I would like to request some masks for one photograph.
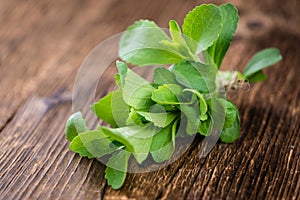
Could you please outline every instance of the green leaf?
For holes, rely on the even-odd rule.
[[[141,164],[147,157],[149,153],[151,144],[152,142],[153,135],[159,131],[157,128],[150,125],[145,125],[147,126],[129,126],[118,128],[113,129],[115,128],[100,127],[106,135],[110,137],[113,140],[115,140],[125,145],[130,152],[132,152],[137,161],[137,162]]]
[[[209,136],[212,132],[214,124],[213,117],[212,119],[211,114],[208,113],[208,116],[207,120],[203,121],[202,120],[199,126],[198,131],[201,135],[205,136]]]
[[[117,61],[117,67],[120,75],[122,92],[123,98],[125,103],[132,107],[133,107],[138,110],[143,110],[148,108],[155,103],[151,100],[152,93],[155,88],[147,81],[131,70],[130,70],[124,62]]]
[[[228,143],[232,143],[238,139],[240,134],[240,119],[238,115],[237,115],[236,119],[233,124],[229,127],[225,129],[221,132],[220,139],[223,142]]]
[[[174,141],[175,136],[172,131],[173,125],[174,124],[170,124],[170,125],[164,128],[154,135],[151,146],[150,151],[153,158],[156,162],[162,162],[170,159],[174,151],[175,144]]]
[[[213,123],[213,128],[217,130],[222,131],[223,129],[226,117],[226,101],[225,101],[221,98],[216,97],[212,97],[212,98],[206,100],[206,102],[208,106],[208,113],[209,113]]]
[[[226,129],[230,127],[235,122],[238,115],[239,115],[238,110],[238,109],[230,100],[226,99],[219,98],[218,100],[222,102],[220,103],[225,106],[225,114],[226,112],[225,120],[224,124],[223,129]]]
[[[163,105],[173,105],[182,104],[180,103],[183,93],[183,89],[181,86],[173,84],[165,84],[161,86],[154,90],[152,94],[151,99],[157,103]]]
[[[107,137],[103,132],[102,130],[95,130],[93,131],[88,131],[81,133],[73,139],[70,145],[70,150],[80,154],[82,156],[86,156],[90,158],[96,157],[99,158],[107,154],[109,154],[115,151],[118,147],[113,145],[111,145],[111,140],[107,138]]]
[[[170,20],[169,23],[169,27],[171,36],[173,41],[176,42],[181,42],[182,40],[181,33],[182,35],[181,30],[178,24],[175,20]]]
[[[175,137],[177,133],[177,129],[178,123],[180,119],[178,118],[179,119],[175,120],[172,126],[172,139],[174,146],[175,149]]]
[[[174,74],[169,70],[165,68],[159,67],[161,68],[156,68],[154,71],[154,83],[161,85],[166,84],[177,84]]]
[[[217,99],[218,103],[225,108],[225,119],[222,131],[220,137],[221,141],[227,143],[231,143],[235,141],[239,137],[240,133],[240,122],[239,113],[237,107],[230,101],[226,99],[220,98]],[[216,109],[220,111],[223,109]],[[222,121],[220,120],[220,118],[218,122]]]
[[[143,66],[147,65],[162,64],[171,64],[176,63],[183,59],[177,52],[163,46],[160,42],[163,40],[171,40],[154,22],[146,20],[141,20],[136,22],[131,26],[127,30],[122,36],[120,40],[119,47],[119,56],[125,61],[134,65]]]
[[[118,87],[121,87],[121,82],[120,84],[121,79],[119,74],[115,74],[115,82]]]
[[[212,65],[216,65],[213,59],[209,53],[207,52],[209,51],[204,51],[201,53],[205,62],[205,64]]]
[[[111,185],[113,189],[117,189],[121,188],[125,180],[128,166],[128,162],[130,155],[130,153],[124,150],[122,150],[112,155],[107,164],[107,167],[105,173],[105,178],[107,179],[108,185]]]
[[[279,50],[275,48],[268,48],[261,51],[260,51],[253,56],[246,66],[243,72],[243,75],[247,77],[249,77],[257,72],[278,62],[282,59],[282,57]]]
[[[147,120],[154,123],[155,126],[164,128],[165,127],[169,125],[178,115],[174,113],[170,112],[155,113],[151,112],[143,112],[139,111],[137,112]]]
[[[192,89],[184,89],[184,92],[191,92],[197,96],[199,103],[200,107],[199,105],[200,111],[200,120],[202,121],[207,119],[207,113],[206,115],[208,108],[207,104],[202,94],[196,90]]]
[[[123,101],[122,95],[122,91],[118,90],[110,93],[91,106],[92,109],[97,116],[98,117],[102,119],[113,127],[116,127],[124,125],[124,121],[128,116],[128,112],[129,108],[127,104]]]
[[[174,105],[165,105],[155,104],[151,106],[149,110],[149,112],[154,113],[172,112],[174,112],[174,113],[180,110]]]
[[[69,147],[70,150],[74,152],[79,154],[82,157],[94,158],[94,157],[86,148],[82,142],[79,136],[75,136],[77,137],[74,137]]]
[[[253,83],[256,82],[263,81],[267,79],[267,77],[263,72],[261,69],[260,71],[256,72],[253,74],[247,77],[247,79],[248,81]]]
[[[178,82],[182,85],[189,88],[195,89],[201,92],[208,93],[214,91],[216,87],[215,82],[216,75],[217,71],[216,67],[212,65],[206,65],[201,63],[195,62],[181,61],[183,62],[178,63],[173,66],[172,71],[175,75],[177,82]]]
[[[226,4],[219,6],[219,7],[222,18],[222,23],[223,25],[220,34],[218,38],[214,43],[214,44],[207,49],[207,51],[211,57],[214,61],[214,62],[217,66],[219,68],[226,53],[229,47],[237,27],[239,16],[238,17],[238,12],[234,5],[230,4]]]
[[[83,115],[79,112],[75,112],[77,113],[72,114],[69,118],[66,123],[65,134],[66,138],[68,141],[72,141],[74,137],[76,137],[79,133],[87,131],[89,129],[86,127],[86,123],[82,116]]]
[[[170,35],[171,33],[172,40],[162,40],[161,43],[165,48],[170,49],[170,51],[172,51],[176,52],[180,55],[186,60],[200,61],[199,60],[199,58],[193,53],[192,53],[185,40],[182,36],[182,33],[178,24],[175,20],[170,20],[169,23]]]
[[[198,128],[200,124],[199,110],[199,106],[200,105],[196,104],[192,106],[184,104],[179,106],[182,112],[186,118],[187,119],[186,124],[186,132],[188,135],[192,135],[197,133],[198,132]]]
[[[118,90],[118,91],[112,93],[111,104],[111,109],[113,118],[118,128],[126,125],[126,121],[129,115],[129,106],[124,102],[123,98],[123,94],[122,90]]]
[[[222,27],[222,19],[220,11],[218,7],[214,5],[210,4],[204,4],[196,7],[186,15],[182,28],[186,41],[192,52],[192,53],[197,54],[202,51],[206,50],[207,48],[213,44],[213,42],[217,40]]]
[[[127,118],[126,125],[129,126],[138,125],[136,126],[141,126],[145,125],[146,119],[138,113],[139,112],[134,109],[132,107],[129,114],[129,117]]]

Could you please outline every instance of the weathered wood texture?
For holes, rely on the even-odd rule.
[[[237,4],[241,16],[238,31],[222,67],[229,69],[239,68],[244,65],[253,53],[263,48],[273,46],[279,48],[283,55],[283,61],[266,71],[269,80],[252,86],[250,92],[242,91],[232,97],[239,107],[242,124],[240,139],[233,144],[217,144],[207,157],[201,159],[197,156],[199,151],[201,138],[197,138],[187,152],[173,164],[154,172],[138,174],[129,174],[123,187],[117,191],[112,190],[106,183],[104,176],[105,166],[95,160],[81,158],[68,150],[68,143],[64,137],[64,124],[71,112],[71,103],[72,89],[77,70],[88,53],[100,42],[112,35],[122,31],[137,19],[146,18],[154,20],[162,27],[167,27],[168,19],[175,19],[181,23],[186,12],[196,5],[209,2],[218,3],[222,1],[168,0],[153,0],[149,1],[129,0],[73,1],[69,0],[51,1],[31,1],[12,0],[0,2],[0,87],[0,199],[167,199],[300,199],[300,134],[299,130],[300,68],[300,29],[299,0],[231,1]],[[112,79],[108,79],[99,91],[107,91],[108,84],[112,88],[114,83]]]

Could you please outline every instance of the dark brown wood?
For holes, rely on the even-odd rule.
[[[156,21],[159,26],[167,27],[169,19],[175,19],[181,23],[185,13],[196,5],[209,2],[220,4],[223,1],[194,1],[154,0],[148,1],[132,0],[70,1],[66,0],[56,1],[30,1],[12,0],[0,2],[0,76],[0,199],[160,199],[300,199],[300,129],[299,125],[300,85],[300,31],[299,0],[235,1],[240,13],[240,21],[237,33],[223,65],[227,69],[240,69],[257,50],[272,46],[279,48],[283,55],[283,61],[266,71],[268,78],[266,82],[253,85],[250,91],[239,91],[230,98],[236,102],[240,110],[241,122],[241,136],[238,141],[232,144],[218,143],[206,158],[199,158],[198,154],[201,144],[201,138],[197,137],[191,146],[176,162],[157,171],[138,174],[129,174],[123,187],[116,191],[108,186],[104,178],[105,166],[97,161],[79,157],[68,150],[68,143],[64,137],[64,124],[71,112],[73,83],[79,66],[91,50],[100,42],[112,35],[122,31],[137,19],[146,18]],[[103,96],[106,91],[113,88],[113,78],[108,78],[99,84],[99,96]],[[112,69],[106,72],[109,76],[114,73]]]

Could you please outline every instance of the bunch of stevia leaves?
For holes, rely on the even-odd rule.
[[[119,55],[125,62],[117,61],[116,65],[118,70],[115,78],[119,89],[110,93],[91,106],[95,114],[111,127],[100,126],[95,130],[89,130],[86,126],[81,114],[77,112],[70,117],[66,125],[66,138],[71,142],[70,146],[71,150],[89,158],[108,157],[107,167],[105,176],[109,183],[115,190],[121,187],[125,179],[129,157],[132,155],[140,165],[150,154],[153,160],[157,162],[162,162],[171,158],[175,145],[175,138],[182,137],[199,133],[204,136],[209,136],[214,128],[221,130],[220,141],[227,143],[233,143],[240,135],[240,121],[237,107],[230,101],[220,95],[222,88],[229,89],[233,87],[237,87],[240,81],[247,81],[254,82],[263,80],[267,77],[262,72],[263,68],[270,66],[282,59],[278,50],[274,48],[265,49],[254,55],[242,72],[234,71],[222,71],[218,70],[229,47],[238,23],[238,14],[236,9],[231,3],[219,6],[203,4],[190,11],[185,18],[181,29],[175,20],[169,21],[169,26],[171,38],[152,21],[142,20],[135,22],[122,36],[119,47]],[[126,62],[136,66],[162,65],[154,70],[153,82],[151,83],[144,79],[127,67]],[[224,112],[223,121],[213,117],[214,113],[213,102],[218,107],[222,107]],[[178,128],[184,120],[184,133],[178,133]],[[198,57],[201,52],[202,60]],[[166,68],[167,64],[172,67]],[[218,124],[217,120],[223,122]]]

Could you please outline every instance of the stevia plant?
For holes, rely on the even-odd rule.
[[[279,50],[274,48],[270,48],[260,51],[252,57],[242,72],[236,71],[219,71],[222,61],[229,47],[237,27],[239,17],[237,10],[232,4],[226,4],[219,6],[208,4],[204,4],[196,7],[186,15],[181,28],[174,19],[169,22],[170,37],[152,21],[146,20],[141,20],[128,27],[122,36],[119,45],[119,56],[123,61],[116,61],[118,72],[115,77],[117,85],[119,89],[111,92],[90,107],[97,116],[110,126],[100,126],[94,130],[89,130],[80,112],[72,114],[66,124],[66,137],[70,144],[70,149],[81,156],[91,158],[100,158],[104,157],[108,159],[105,178],[114,189],[120,188],[124,182],[128,165],[129,158],[135,159],[137,163],[142,164],[148,157],[159,163],[169,160],[174,152],[176,138],[189,136],[197,134],[208,136],[212,134],[213,129],[218,129],[220,133],[220,142],[231,143],[238,139],[240,132],[240,122],[238,110],[234,103],[219,94],[233,87],[238,87],[240,82],[255,82],[267,79],[262,70],[280,61],[281,57]],[[139,66],[160,65],[153,72],[153,82],[149,82],[130,69],[127,65]],[[215,107],[223,107],[224,114],[222,123],[219,123],[218,115],[223,115],[215,112]],[[178,128],[181,124],[185,130],[179,133]]]

